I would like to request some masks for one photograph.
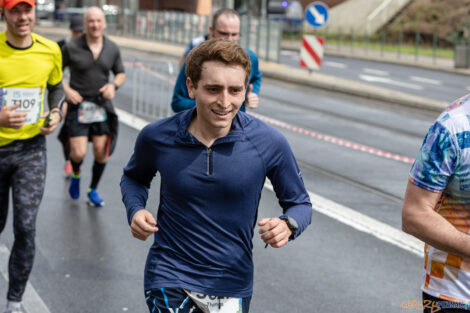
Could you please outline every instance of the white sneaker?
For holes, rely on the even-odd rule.
[[[23,307],[20,302],[16,302],[13,304],[9,302],[7,305],[7,307],[5,313],[25,313]]]

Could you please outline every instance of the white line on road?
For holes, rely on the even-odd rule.
[[[416,90],[422,90],[423,88],[422,86],[414,84],[397,81],[390,79],[391,78],[373,76],[360,74],[359,78],[368,82],[372,82],[388,84],[411,89]]]
[[[314,210],[330,217],[357,230],[373,235],[377,238],[395,245],[418,256],[423,257],[424,253],[423,243],[417,239],[397,229],[347,207],[322,197],[310,191],[308,191],[312,205]],[[137,130],[141,130],[148,122],[120,109],[115,108],[121,122]],[[265,188],[273,191],[272,185],[266,181]]]
[[[50,311],[38,294],[30,282],[28,282],[24,294],[22,303],[26,311],[32,313],[51,313]],[[0,271],[4,279],[8,282],[8,275],[7,266],[10,254],[9,250],[4,244],[0,244],[0,259],[1,269]]]
[[[431,79],[417,76],[412,76],[409,78],[413,81],[420,82],[433,85],[442,85],[442,82],[438,80]]]
[[[340,68],[342,69],[347,68],[347,64],[336,62],[329,61],[325,61],[323,64],[326,66],[328,66],[336,68]]]
[[[389,76],[389,72],[381,70],[373,69],[369,68],[365,68],[364,67],[363,72],[370,74],[382,76]]]
[[[351,227],[355,229],[369,234],[384,241],[388,242],[412,253],[420,257],[424,257],[424,244],[419,240],[397,229],[347,207],[308,191],[309,196],[314,210]],[[266,182],[264,187],[273,192],[273,186],[268,182]]]

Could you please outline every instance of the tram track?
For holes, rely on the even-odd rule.
[[[339,181],[355,187],[367,192],[372,193],[383,198],[387,199],[400,204],[403,202],[403,198],[386,191],[364,183],[346,176],[313,164],[299,159],[297,159],[297,162],[300,167],[306,169],[316,172],[331,178],[331,179]]]
[[[261,98],[285,105],[308,111],[309,113],[320,114],[331,117],[350,123],[354,123],[365,126],[370,127],[374,127],[383,130],[387,130],[393,133],[411,137],[412,138],[417,138],[422,139],[425,134],[410,131],[400,128],[394,127],[369,120],[354,117],[329,110],[312,106],[310,105],[293,101],[284,99],[279,99],[279,97],[262,93]]]

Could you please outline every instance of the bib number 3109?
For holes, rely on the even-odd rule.
[[[42,88],[37,87],[35,88],[0,88],[0,97],[1,109],[12,106],[19,105],[19,108],[13,112],[18,112],[27,113],[25,124],[35,124],[38,120],[40,118],[42,106]]]
[[[185,291],[188,295],[204,313],[242,313],[242,299],[240,298],[221,297],[215,296],[211,296],[199,293],[189,291]]]

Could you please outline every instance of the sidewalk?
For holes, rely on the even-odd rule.
[[[264,77],[331,91],[338,92],[404,106],[408,107],[424,109],[437,112],[441,112],[449,103],[440,101],[411,94],[387,89],[356,81],[344,79],[319,73],[309,73],[307,70],[281,64],[260,61],[260,69]],[[138,50],[173,57],[178,60],[184,50],[184,46],[153,41],[144,39],[115,36],[111,35],[110,38],[123,48]],[[59,28],[36,26],[34,31],[45,36],[50,35],[68,36],[68,30]],[[5,28],[4,23],[0,23],[0,32]],[[373,55],[369,55],[369,60],[373,60]]]

